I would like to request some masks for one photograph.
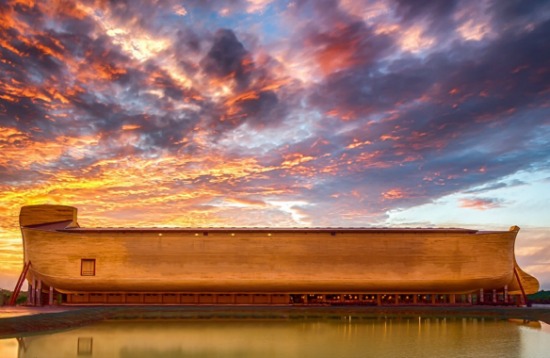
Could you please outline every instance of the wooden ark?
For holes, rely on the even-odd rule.
[[[538,291],[538,281],[520,269],[515,261],[514,244],[519,228],[514,226],[508,231],[483,231],[458,229],[326,228],[81,228],[77,223],[77,208],[58,205],[22,206],[20,219],[24,248],[24,259],[27,267],[26,278],[29,283],[29,304],[41,304],[46,301],[70,304],[411,304],[522,304],[521,296]]]

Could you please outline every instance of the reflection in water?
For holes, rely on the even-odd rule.
[[[466,318],[432,318],[354,319],[343,317],[339,319],[239,320],[221,320],[213,319],[191,320],[152,320],[108,321],[64,332],[18,338],[18,351],[14,357],[134,357],[374,357],[546,357],[550,349],[550,335],[542,329],[540,323],[534,325],[519,321],[515,322]],[[0,346],[8,344],[14,340],[0,340]]]

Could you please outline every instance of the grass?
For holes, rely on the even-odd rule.
[[[528,299],[531,303],[540,304],[550,304],[550,291],[548,291],[542,290],[534,294],[528,295],[527,294]]]

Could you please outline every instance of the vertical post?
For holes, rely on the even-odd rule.
[[[473,303],[472,298],[472,294],[468,294],[468,303],[471,304]]]
[[[436,298],[437,294],[433,293],[431,295],[431,302],[432,304],[436,304]]]
[[[456,304],[456,295],[454,294],[450,294],[450,304]]]
[[[52,306],[54,302],[53,303],[54,299],[54,290],[53,286],[50,285],[49,290],[49,305]]]
[[[507,303],[508,303],[509,299],[508,301],[508,287],[506,284],[504,287],[504,294],[503,292],[504,298],[504,302]]]
[[[28,282],[27,302],[27,305],[33,305],[33,300],[34,292],[32,282],[34,281],[30,280]]]
[[[493,304],[496,304],[497,302],[497,298],[496,289],[493,289],[492,292],[492,300]]]
[[[480,292],[479,303],[484,303],[484,290],[482,289],[480,289]]]
[[[418,302],[418,294],[413,294],[413,304],[417,304]]]
[[[32,294],[31,305],[34,306],[36,305],[36,290],[37,282],[35,278],[33,276],[32,281],[32,289],[33,287]]]
[[[399,294],[396,294],[395,297],[395,304],[398,305],[399,303]]]
[[[381,300],[381,296],[380,294],[376,294],[377,306],[381,306],[382,305]]]
[[[42,299],[41,295],[42,287],[42,283],[40,279],[39,279],[36,286],[36,292],[35,301],[36,301],[35,305],[38,306],[42,306]]]

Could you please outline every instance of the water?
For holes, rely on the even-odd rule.
[[[108,321],[62,332],[0,340],[0,356],[4,358],[19,357],[119,357],[123,358],[160,357],[300,357],[432,357],[461,358],[470,357],[527,358],[550,357],[550,326],[544,323],[466,318],[375,318],[351,319],[347,316],[333,319],[285,319],[267,320],[209,319]]]

